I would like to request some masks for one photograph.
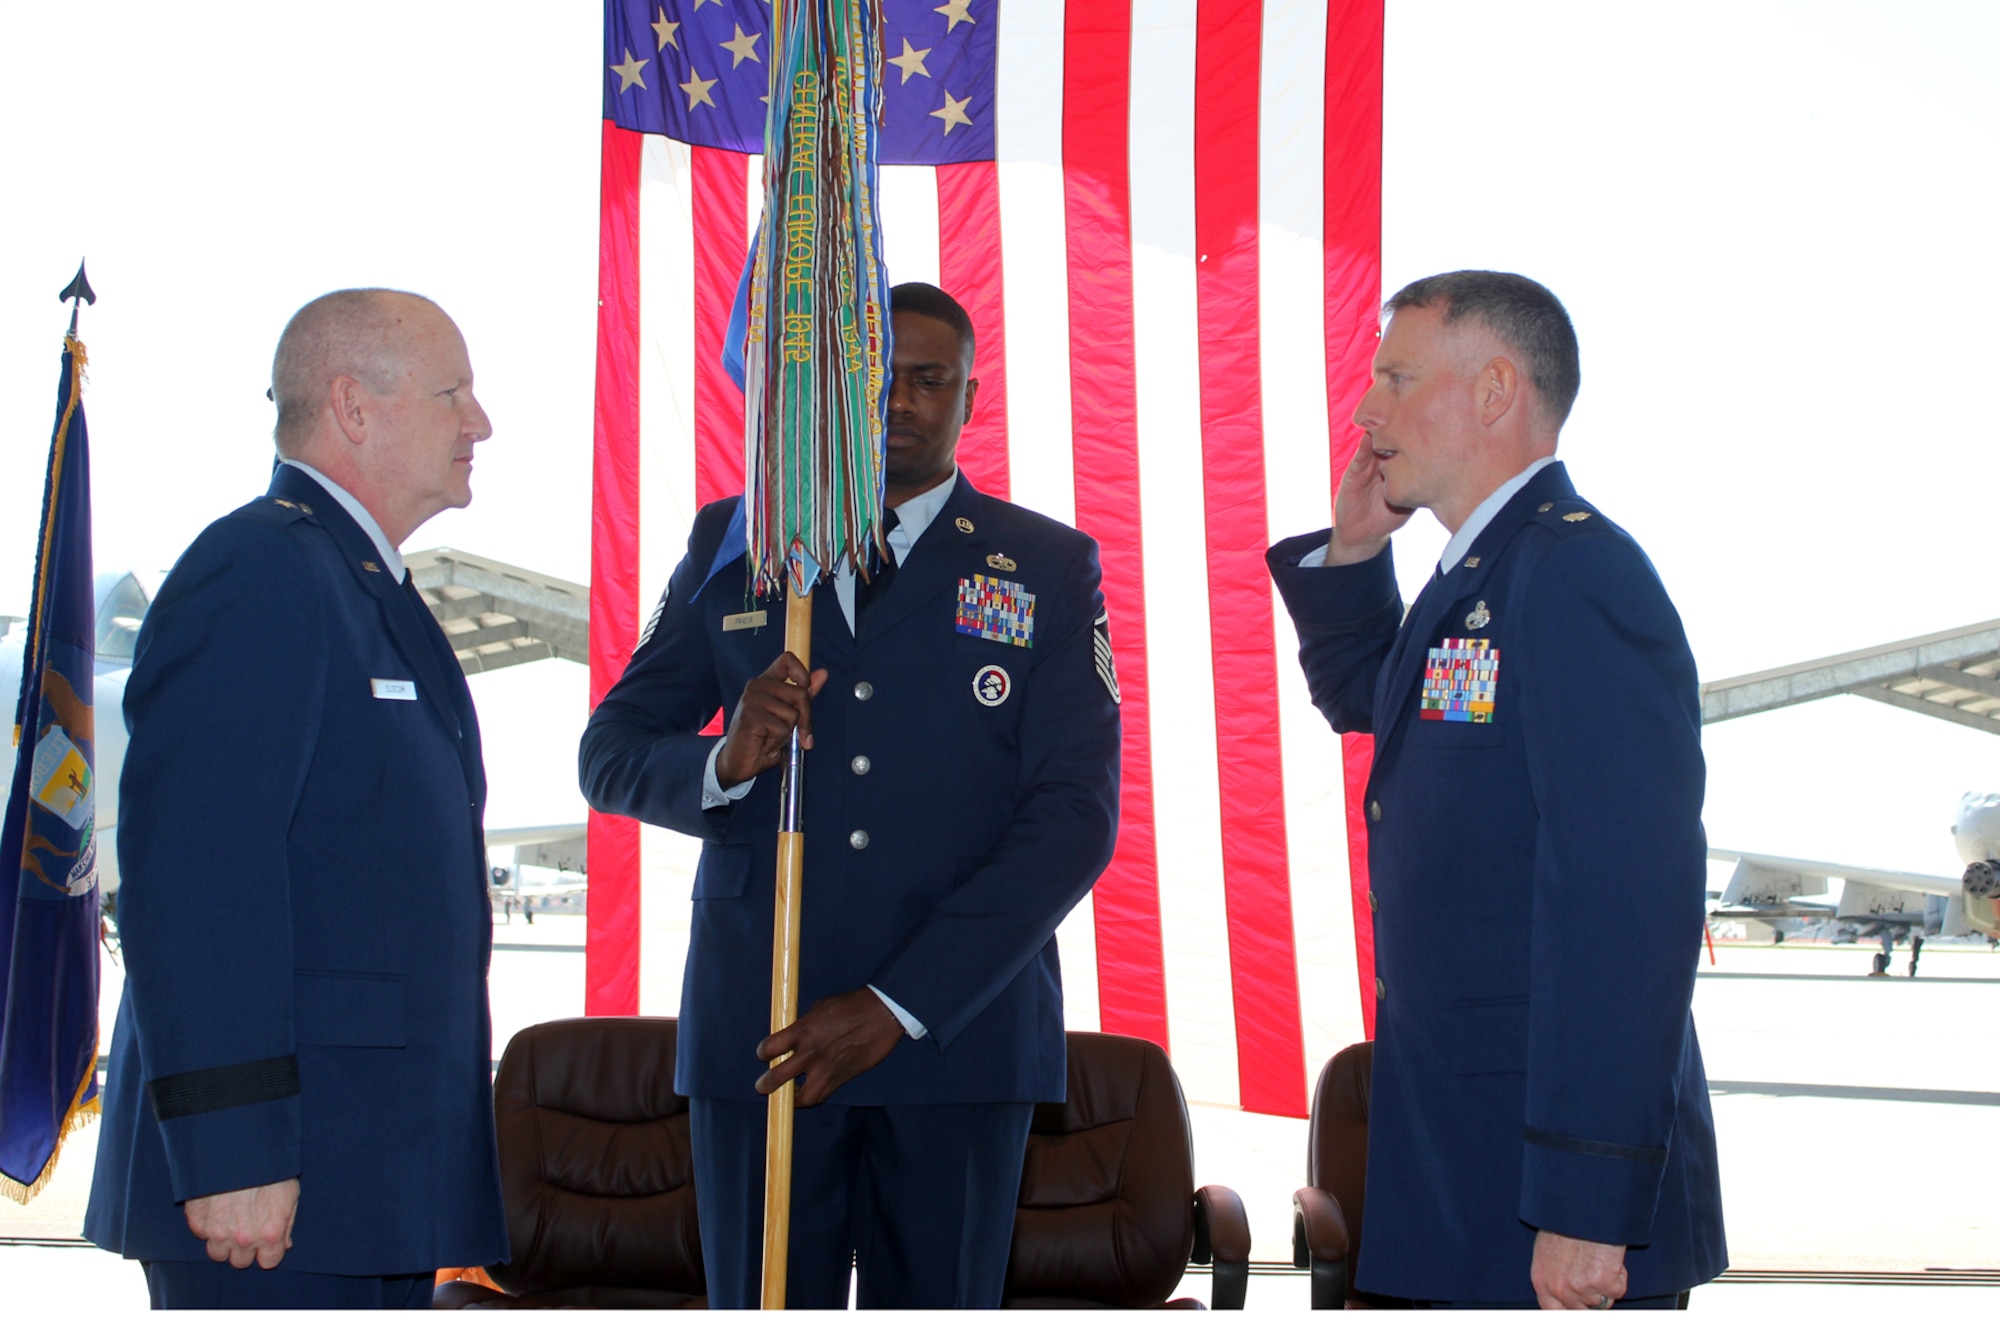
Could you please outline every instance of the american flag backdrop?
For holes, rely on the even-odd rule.
[[[1060,931],[1070,1026],[1139,1035],[1166,1046],[1191,1100],[1303,1116],[1319,1063],[1372,1027],[1374,976],[1358,792],[1369,758],[1367,741],[1336,738],[1312,708],[1262,558],[1271,540],[1326,524],[1335,479],[1359,437],[1346,418],[1366,384],[1380,306],[1381,0],[888,0],[881,211],[890,281],[933,281],[965,303],[976,325],[978,405],[958,457],[976,486],[1076,525],[1099,540],[1123,705],[1122,831],[1113,865]],[[743,400],[722,369],[723,336],[758,206],[771,10],[764,0],[607,0],[591,617],[592,703],[619,677],[700,505],[742,488]],[[593,814],[586,1002],[590,1013],[677,1013],[696,843],[671,833]]]

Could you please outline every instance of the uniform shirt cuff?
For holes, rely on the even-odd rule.
[[[1296,567],[1303,568],[1320,568],[1325,566],[1330,550],[1330,543],[1322,545],[1299,559]]]
[[[927,1036],[928,1030],[926,1026],[877,987],[871,984],[868,988],[877,996],[896,1018],[910,1038],[920,1040]]]
[[[702,808],[707,810],[726,805],[743,798],[751,789],[755,781],[754,776],[735,786],[726,790],[720,786],[717,774],[717,760],[721,749],[726,740],[726,735],[712,747],[706,762],[703,781]]]

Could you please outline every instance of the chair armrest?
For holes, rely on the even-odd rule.
[[[1311,1269],[1312,1309],[1337,1309],[1345,1307],[1348,1277],[1349,1237],[1343,1211],[1334,1195],[1324,1190],[1307,1186],[1294,1192],[1293,1266]]]
[[[1246,1210],[1239,1195],[1230,1187],[1212,1185],[1199,1188],[1194,1195],[1195,1242],[1192,1257],[1196,1262],[1211,1261],[1213,1282],[1211,1309],[1243,1309],[1247,1293],[1251,1239]]]

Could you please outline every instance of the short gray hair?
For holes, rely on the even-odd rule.
[[[1571,320],[1559,300],[1546,287],[1521,275],[1494,271],[1466,270],[1431,276],[1408,284],[1387,302],[1383,310],[1391,315],[1404,308],[1441,308],[1447,326],[1469,318],[1481,322],[1522,358],[1527,376],[1557,425],[1566,420],[1580,388],[1580,358],[1578,341]]]
[[[332,378],[350,375],[379,393],[392,391],[400,357],[394,332],[401,319],[395,307],[400,298],[434,304],[419,294],[381,287],[332,291],[306,304],[293,315],[279,338],[272,369],[271,396],[278,409],[274,435],[279,454],[286,456],[305,439]]]

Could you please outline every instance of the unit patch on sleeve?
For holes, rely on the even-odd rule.
[[[956,619],[957,632],[1023,648],[1033,647],[1035,595],[1026,591],[1022,584],[981,575],[960,579]]]
[[[1114,704],[1122,703],[1108,631],[1108,610],[1100,610],[1093,626],[1093,648],[1096,670],[1105,685]]]
[[[1420,721],[1489,723],[1493,720],[1500,656],[1487,639],[1446,638],[1439,646],[1428,649],[1420,706]]]

